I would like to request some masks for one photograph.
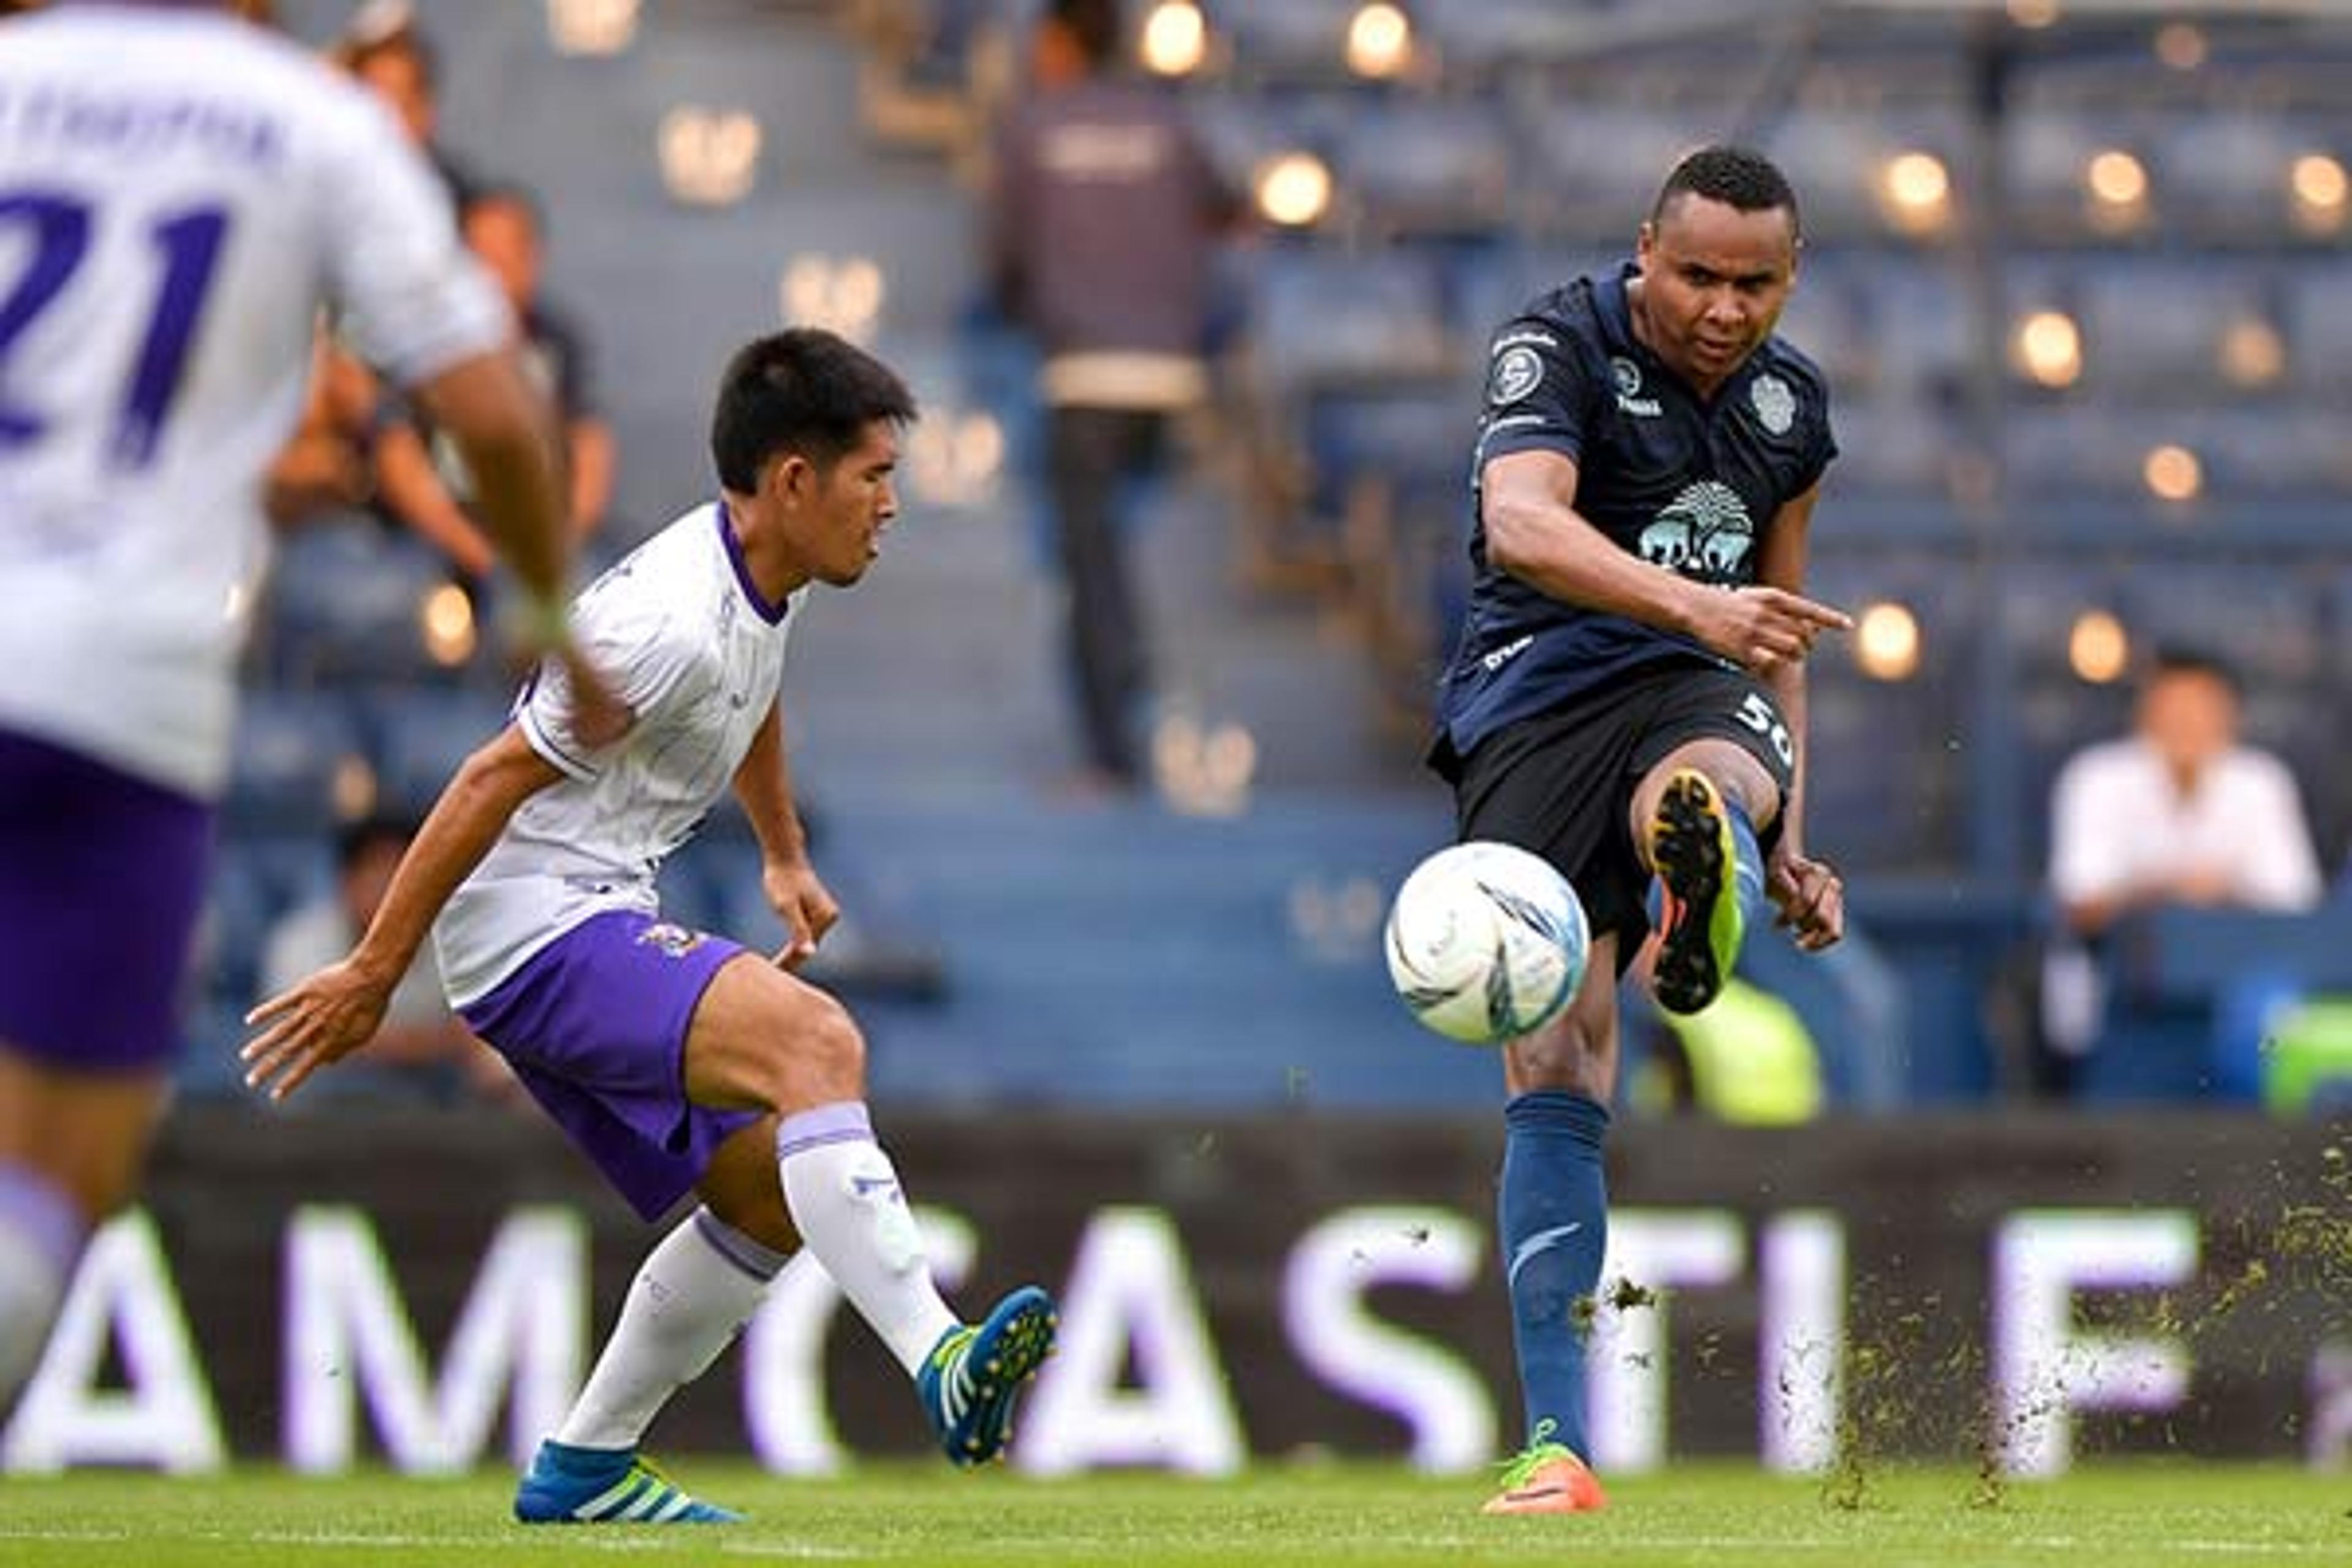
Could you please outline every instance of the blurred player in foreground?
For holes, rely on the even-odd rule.
[[[564,533],[543,408],[515,366],[504,300],[463,248],[439,187],[371,98],[293,46],[210,6],[67,6],[0,23],[0,1408],[30,1375],[89,1233],[134,1196],[179,1037],[183,971],[209,863],[214,808],[229,771],[236,658],[268,554],[260,482],[300,412],[319,308],[340,308],[356,342],[457,437],[487,484],[488,513],[530,595],[533,647],[563,647]],[[576,665],[601,729],[618,718],[600,685]]]
[[[813,582],[845,588],[863,577],[897,509],[892,476],[912,396],[890,370],[830,332],[799,328],[752,342],[727,367],[711,436],[721,496],[685,514],[606,573],[576,603],[577,624],[600,667],[615,671],[635,721],[625,738],[599,746],[582,738],[562,672],[543,668],[519,701],[512,722],[462,765],[404,858],[373,921],[351,955],[255,1009],[249,1079],[280,1097],[369,1040],[430,927],[452,1004],[642,1216],[656,1221],[691,1191],[701,1202],[647,1257],[584,1393],[524,1478],[514,1509],[524,1521],[726,1521],[737,1516],[684,1494],[637,1456],[642,1436],[671,1393],[712,1364],[803,1241],[911,1376],[941,1447],[960,1464],[992,1459],[1005,1442],[1014,1394],[1051,1348],[1053,1303],[1034,1287],[1013,1291],[976,1327],[961,1323],[938,1294],[894,1166],[875,1140],[864,1098],[864,1039],[839,1002],[790,973],[837,918],[838,908],[809,863],[782,743],[779,686],[789,631]],[[795,935],[775,963],[660,919],[654,876],[730,785],[760,842],[765,895]]]
[[[1752,152],[1713,146],[1691,154],[1671,172],[1640,235],[1635,261],[1612,275],[1578,279],[1535,300],[1495,336],[1475,460],[1472,605],[1443,689],[1433,764],[1454,786],[1461,838],[1503,840],[1545,856],[1575,887],[1590,916],[1593,952],[1581,989],[1559,1019],[1506,1047],[1506,1149],[1497,1201],[1528,1437],[1489,1512],[1575,1512],[1603,1507],[1586,1431],[1585,1344],[1606,1247],[1603,1147],[1618,1060],[1617,982],[1658,919],[1654,988],[1662,1007],[1688,1015],[1711,1004],[1732,970],[1748,921],[1767,887],[1803,948],[1825,948],[1843,933],[1843,885],[1831,867],[1806,855],[1802,829],[1803,661],[1817,636],[1848,625],[1843,614],[1801,596],[1811,515],[1833,445],[1821,373],[1772,332],[1794,280],[1800,239],[1797,200],[1778,169]]]

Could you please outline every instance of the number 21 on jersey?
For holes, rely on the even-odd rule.
[[[228,226],[228,215],[217,206],[195,205],[156,217],[144,230],[155,259],[154,282],[135,359],[127,368],[107,447],[108,462],[120,469],[138,469],[152,462],[171,405],[180,386],[212,277]],[[71,287],[88,255],[99,216],[90,201],[57,187],[0,191],[0,258],[15,251],[23,258],[13,279],[0,278],[0,455],[40,439],[49,421],[11,378],[12,353],[25,333]]]

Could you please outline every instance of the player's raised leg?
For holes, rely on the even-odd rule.
[[[1527,1446],[1507,1469],[1502,1490],[1485,1508],[1488,1513],[1580,1512],[1603,1507],[1602,1491],[1587,1467],[1586,1351],[1607,1239],[1607,1205],[1603,1149],[1617,1057],[1616,957],[1619,937],[1613,931],[1596,936],[1579,994],[1559,1018],[1507,1047],[1506,1148],[1497,1197],[1498,1225],[1527,1425]]]
[[[1776,786],[1755,759],[1731,742],[1708,739],[1680,747],[1647,775],[1635,798],[1636,839],[1657,879],[1659,939],[1654,965],[1654,988],[1658,1005],[1677,1015],[1697,1013],[1714,1001],[1735,968],[1744,935],[1764,895],[1765,873],[1755,814],[1747,802],[1777,799]]]
[[[939,1294],[895,1168],[875,1137],[864,1097],[864,1039],[845,1008],[832,996],[748,955],[728,963],[714,980],[695,1016],[686,1060],[688,1096],[698,1102],[727,1107],[751,1102],[778,1111],[775,1153],[783,1197],[794,1227],[856,1309],[915,1380],[939,1443],[957,1464],[978,1464],[997,1457],[1009,1436],[1014,1395],[1050,1352],[1055,1326],[1054,1304],[1043,1291],[1029,1287],[1008,1295],[977,1325],[961,1324]]]

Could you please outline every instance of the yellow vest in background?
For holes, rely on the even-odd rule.
[[[1823,1093],[1817,1053],[1807,1029],[1795,1011],[1780,999],[1734,976],[1714,1003],[1695,1016],[1664,1016],[1688,1057],[1697,1110],[1726,1122],[1782,1126],[1810,1121],[1822,1110]]]

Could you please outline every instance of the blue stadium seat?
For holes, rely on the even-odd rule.
[[[1534,166],[1524,173],[1543,198],[1528,214],[1531,226],[1542,232],[1631,248],[1639,226],[1647,216],[1662,175],[1679,157],[1727,128],[1679,110],[1593,103],[1570,97],[1546,97],[1520,128],[1519,138],[1535,153]],[[1472,9],[1484,9],[1487,0],[1475,0]]]
[[[419,614],[426,595],[447,581],[446,570],[429,548],[409,536],[390,533],[371,520],[355,518],[310,525],[293,533],[280,548],[269,589],[264,641],[267,661],[281,681],[295,683],[446,679],[450,673],[427,656]]]
[[[1498,111],[1478,100],[1394,101],[1360,114],[1337,145],[1338,178],[1359,213],[1375,228],[1391,232],[1471,234],[1492,228],[1510,217],[1514,194],[1511,143]]]
[[[1424,377],[1452,369],[1457,354],[1445,321],[1439,270],[1433,258],[1409,251],[1352,256],[1312,247],[1287,247],[1266,253],[1258,262],[1253,292],[1255,342],[1264,372],[1277,387]]]
[[[394,813],[420,818],[430,807],[467,754],[494,737],[507,721],[510,695],[467,689],[387,689],[370,695],[366,702],[380,808]]]
[[[324,832],[338,817],[336,789],[339,773],[364,761],[359,729],[345,700],[333,692],[261,689],[243,693],[232,755],[232,773],[223,812],[232,830],[251,826],[278,833]]]
[[[1335,78],[1345,74],[1345,53],[1349,24],[1361,0],[1213,0],[1206,7],[1213,29],[1230,47],[1232,70],[1237,77],[1260,79],[1270,77]]]
[[[2352,260],[2340,256],[2299,260],[2285,276],[2284,334],[2291,345],[2295,383],[2301,390],[2341,405],[2352,399],[2352,312],[2345,310],[2345,301],[2352,297]]]
[[[2224,343],[2233,328],[2271,328],[2276,316],[2261,269],[2232,258],[2180,254],[2157,258],[2103,256],[2082,266],[2077,279],[2085,385],[2104,399],[2138,404],[2202,404],[2232,390],[2225,372]]]
[[[2288,183],[2294,157],[2310,146],[2282,114],[2206,106],[2194,112],[2170,115],[2149,139],[2150,175],[2171,216],[2168,227],[2213,240],[2276,240],[2290,237]]]

